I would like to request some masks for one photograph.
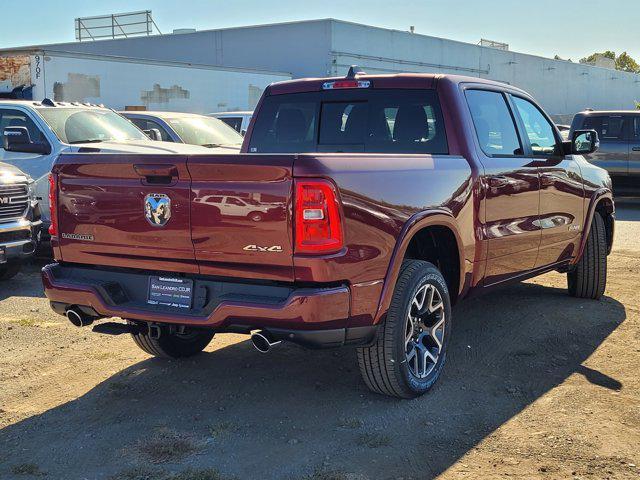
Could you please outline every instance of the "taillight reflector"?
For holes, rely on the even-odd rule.
[[[343,247],[343,235],[337,195],[335,188],[331,183],[325,180],[295,180],[295,253],[323,254],[337,252]]]
[[[57,236],[58,234],[57,201],[58,197],[57,186],[57,175],[52,172],[49,176],[49,195],[50,217],[51,222],[49,228],[49,234],[52,236]]]
[[[324,82],[322,86],[323,90],[343,89],[356,88],[370,88],[370,81],[358,80],[338,80],[336,81]]]

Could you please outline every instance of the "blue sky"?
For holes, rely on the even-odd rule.
[[[29,3],[29,8],[21,8],[16,0],[0,0],[0,48],[45,43],[74,41],[74,17],[150,9],[159,28],[166,33],[178,28],[206,29],[330,17],[406,31],[413,24],[419,33],[475,43],[484,38],[509,43],[511,50],[551,57],[556,54],[576,60],[594,51],[613,50],[619,53],[626,50],[640,62],[640,0],[537,0],[523,1],[511,0],[320,0],[118,0],[103,1],[79,0],[39,0]]]

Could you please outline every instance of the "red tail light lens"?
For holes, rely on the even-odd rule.
[[[372,85],[370,81],[360,80],[339,80],[335,81],[325,82],[322,86],[323,90],[345,89],[356,88],[368,88]]]
[[[330,182],[323,180],[295,180],[295,249],[296,253],[324,254],[339,251],[343,246],[343,234],[336,190]]]
[[[50,215],[50,219],[51,223],[48,231],[51,236],[57,236],[58,234],[57,202],[58,197],[57,186],[57,175],[52,172],[49,176],[49,195]]]

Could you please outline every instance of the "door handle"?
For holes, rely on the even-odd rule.
[[[139,176],[144,177],[144,182],[148,184],[161,185],[170,185],[178,176],[178,168],[174,165],[164,165],[142,164],[134,164],[134,169]]]
[[[492,188],[499,188],[507,186],[510,182],[509,178],[504,176],[494,176],[489,178],[489,186]]]
[[[640,152],[640,147],[632,147],[632,151],[636,152]]]

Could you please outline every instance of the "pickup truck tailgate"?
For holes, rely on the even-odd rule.
[[[61,155],[53,170],[58,177],[58,239],[62,261],[75,263],[190,273],[198,273],[190,232],[190,178],[186,164],[186,156],[174,155],[139,155],[91,153]]]
[[[191,210],[192,236],[196,259],[202,274],[266,280],[289,281],[294,280],[291,217],[290,212],[292,192],[292,172],[294,155],[229,154],[225,155],[196,155],[188,157],[187,164],[192,180],[192,195]]]

